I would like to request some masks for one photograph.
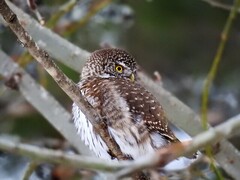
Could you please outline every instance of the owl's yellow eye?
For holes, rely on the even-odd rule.
[[[122,73],[123,71],[123,67],[119,65],[118,64],[115,68],[118,73]]]

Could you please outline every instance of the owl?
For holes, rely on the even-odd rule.
[[[136,76],[137,66],[133,57],[127,52],[125,50],[113,48],[106,49],[98,50],[92,53],[82,70],[81,76],[81,80],[78,84],[82,95],[85,99],[99,115],[106,125],[109,136],[111,136],[118,145],[123,154],[132,159],[136,159],[149,153],[152,153],[158,149],[163,147],[170,143],[179,142],[169,127],[167,118],[162,107],[152,94],[145,89],[141,84],[136,81]],[[72,108],[73,118],[77,131],[81,138],[85,143],[98,157],[109,160],[117,158],[112,155],[104,141],[94,129],[92,124],[84,115],[79,107],[74,103]]]

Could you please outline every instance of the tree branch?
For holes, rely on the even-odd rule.
[[[217,7],[225,10],[229,10],[229,11],[234,7],[232,5],[228,5],[217,1],[215,0],[202,0],[202,1],[207,3],[214,7]],[[240,9],[238,9],[238,12],[240,12]]]
[[[29,180],[31,175],[34,171],[38,165],[39,164],[33,161],[30,161],[28,164],[23,176],[23,180]]]
[[[101,159],[93,157],[87,156],[82,156],[74,154],[65,153],[61,151],[57,150],[53,150],[45,148],[41,148],[36,146],[31,145],[17,142],[13,142],[13,141],[0,136],[0,149],[6,151],[23,156],[29,157],[37,163],[44,162],[59,164],[72,167],[79,168],[95,170],[110,171],[115,171],[124,167],[131,165],[131,161],[126,161],[119,163],[116,161],[105,161]]]
[[[25,30],[20,24],[18,19],[16,15],[8,6],[4,0],[0,0],[0,13],[8,24],[11,29],[16,35],[21,43],[27,48],[30,53],[44,68],[52,77],[67,95],[80,107],[82,111],[90,121],[94,128],[98,132],[100,136],[107,145],[111,152],[119,159],[126,159],[126,157],[121,151],[117,144],[108,134],[105,123],[100,118],[96,111],[94,111],[90,104],[85,101],[81,94],[79,87],[68,78],[57,66],[46,51],[42,49],[34,42],[32,38]]]
[[[208,129],[209,125],[208,124],[208,120],[207,116],[208,108],[209,92],[212,84],[216,76],[217,72],[219,68],[218,68],[220,64],[225,47],[227,41],[234,21],[236,17],[238,10],[240,6],[240,0],[235,0],[227,19],[222,32],[221,35],[221,39],[217,49],[217,51],[214,58],[210,69],[204,82],[203,87],[201,101],[201,115],[202,125],[204,129]],[[212,151],[213,151],[210,146],[206,146],[205,150],[207,155],[211,160],[211,165],[216,174],[218,178],[218,179],[222,180],[223,178],[220,171],[215,167],[213,159],[213,155]]]
[[[67,36],[74,33],[75,32],[79,29],[84,25],[89,22],[89,20],[101,10],[112,2],[112,0],[101,0],[93,2],[92,5],[88,11],[79,21],[75,22],[72,23],[68,25],[64,28],[66,30],[62,33],[65,37]]]
[[[192,139],[192,141],[174,144],[166,148],[160,149],[155,153],[154,154],[150,154],[139,160],[135,161],[135,162],[132,166],[124,168],[124,169],[120,171],[115,175],[119,178],[141,170],[143,169],[155,167],[162,167],[164,166],[173,160],[181,156],[184,156],[195,152],[198,150],[202,149],[207,145],[211,144],[212,145],[216,145],[220,140],[231,137],[232,136],[240,129],[240,114],[236,116],[213,128],[210,128],[210,129],[196,136]],[[233,163],[238,160],[232,159],[228,159]],[[240,156],[240,152],[237,152],[239,156]],[[230,162],[226,162],[227,164]]]
[[[168,119],[175,125],[187,132],[189,135],[194,136],[202,132],[203,130],[201,123],[200,117],[193,112],[189,107],[184,104],[178,99],[171,94],[162,87],[157,84],[151,79],[144,74],[139,72],[139,74],[141,81],[145,86],[161,103],[166,112]],[[219,141],[219,151],[213,156],[216,160],[226,172],[236,179],[240,177],[240,173],[239,169],[240,165],[240,155],[239,150],[234,147],[230,142],[226,140]],[[235,161],[229,161],[233,159]]]
[[[28,32],[39,46],[40,47],[44,49],[54,58],[60,62],[68,66],[74,70],[78,72],[80,72],[86,61],[90,55],[90,53],[83,49],[81,49],[60,36],[49,29],[39,24],[37,21],[27,14],[10,2],[8,0],[7,2],[9,6],[17,15],[19,19],[20,23]],[[2,16],[0,16],[0,22],[6,26],[8,26],[8,25],[2,18]]]
[[[105,161],[97,158],[87,157],[77,155],[73,154],[68,154],[61,151],[42,148],[26,144],[11,141],[11,140],[0,137],[0,149],[14,153],[19,155],[26,156],[30,158],[36,162],[45,162],[61,164],[68,166],[79,168],[116,172],[114,176],[117,178],[120,178],[141,170],[146,169],[159,167],[163,167],[173,160],[181,156],[187,155],[192,153],[198,150],[203,148],[207,144],[215,144],[224,138],[228,138],[235,134],[239,131],[240,125],[240,114],[236,116],[213,128],[210,129],[194,137],[192,141],[181,143],[176,143],[168,146],[164,148],[160,149],[155,153],[152,153],[133,161],[122,161],[118,162],[114,161]],[[235,159],[230,162],[234,163]]]
[[[35,81],[31,77],[28,73],[27,73],[15,63],[5,53],[0,50],[0,73],[3,77],[8,78],[17,73],[21,75],[21,80],[17,85],[19,90],[26,99],[41,113],[54,128],[58,130],[58,132],[62,134],[64,138],[68,140],[78,151],[85,155],[91,155],[89,149],[80,139],[79,135],[77,135],[76,130],[74,126],[71,122],[71,114],[64,109],[55,99],[54,97],[49,94],[46,90]]]

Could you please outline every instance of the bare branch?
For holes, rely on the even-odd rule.
[[[232,5],[228,5],[217,1],[215,0],[201,0],[203,1],[211,5],[211,6],[220,8],[225,10],[229,10],[229,11],[234,7]],[[238,12],[240,12],[240,9],[238,9]]]
[[[100,118],[96,111],[94,111],[90,104],[85,101],[81,94],[79,87],[68,78],[58,67],[50,57],[46,51],[42,49],[34,42],[32,38],[25,30],[20,24],[18,18],[8,6],[4,0],[0,0],[0,13],[8,24],[11,29],[16,35],[21,43],[26,47],[30,53],[44,68],[52,77],[67,95],[80,107],[82,111],[90,121],[95,129],[103,140],[107,145],[109,149],[113,154],[113,155],[119,159],[125,159],[127,158],[121,151],[119,147],[110,135],[109,137],[106,125]]]
[[[33,11],[37,18],[40,24],[43,25],[45,24],[45,22],[43,18],[37,8],[37,4],[36,4],[35,0],[27,0],[27,3],[30,9]]]
[[[34,171],[38,165],[39,164],[33,161],[30,161],[27,166],[26,172],[25,170],[23,177],[23,180],[29,180],[31,175]]]
[[[201,119],[202,125],[204,129],[208,129],[209,125],[208,124],[208,118],[207,116],[208,112],[209,96],[209,92],[211,88],[211,86],[216,76],[219,69],[219,66],[221,62],[224,50],[225,50],[226,43],[228,39],[233,23],[236,18],[237,13],[240,6],[240,0],[235,0],[232,8],[229,14],[221,34],[221,39],[218,46],[214,59],[213,59],[211,67],[204,82],[202,91],[201,104]],[[217,169],[213,162],[213,156],[212,149],[210,146],[206,146],[205,150],[207,155],[211,159],[211,166],[216,174],[218,179],[223,179],[221,172]]]
[[[74,154],[65,153],[61,151],[57,150],[51,150],[46,148],[42,148],[35,146],[32,145],[15,142],[13,142],[13,141],[0,136],[0,149],[6,151],[16,154],[28,157],[35,161],[36,163],[39,162],[44,162],[60,164],[77,168],[89,169],[94,170],[111,171],[115,171],[123,167],[125,167],[131,165],[131,161],[126,161],[119,163],[115,161],[105,161],[101,159],[93,157],[76,155]]]
[[[192,141],[181,143],[172,144],[167,147],[160,149],[155,153],[152,153],[133,161],[122,161],[118,162],[114,161],[106,161],[96,158],[87,157],[71,154],[63,153],[62,151],[50,150],[45,148],[41,148],[27,144],[17,143],[2,137],[0,137],[0,149],[12,152],[21,155],[26,156],[32,159],[36,162],[46,162],[62,164],[73,167],[80,168],[95,170],[110,171],[119,171],[115,173],[115,177],[119,178],[139,171],[143,169],[155,168],[163,167],[171,161],[177,158],[191,153],[203,148],[207,144],[214,144],[224,138],[228,138],[235,134],[239,130],[240,126],[240,114],[215,127],[194,137]]]
[[[17,73],[21,75],[21,79],[18,85],[18,89],[22,94],[54,127],[81,153],[86,155],[90,155],[89,148],[85,146],[83,142],[81,141],[79,136],[76,134],[76,130],[74,126],[70,121],[72,116],[56,101],[54,97],[49,94],[45,89],[38,84],[21,68],[4,53],[0,49],[0,74],[4,77],[9,77]]]
[[[77,3],[77,0],[70,0],[65,3],[66,4],[61,5],[57,11],[53,13],[49,20],[47,21],[46,26],[52,29],[52,28],[56,26],[57,23],[61,17],[62,17],[74,8],[74,7]]]
[[[89,22],[90,19],[95,15],[102,9],[108,5],[113,1],[111,0],[101,0],[97,1],[93,2],[95,1],[93,1],[92,5],[88,11],[84,16],[84,17],[81,18],[80,21],[74,22],[70,24],[65,27],[65,32],[64,30],[63,36],[68,36],[68,35],[73,33],[75,32],[84,25]]]
[[[40,25],[39,23],[27,14],[10,2],[8,0],[7,2],[11,9],[15,10],[14,11],[17,15],[20,21],[20,23],[29,33],[41,48],[45,49],[49,54],[60,62],[63,63],[78,72],[81,72],[81,70],[87,59],[90,55],[90,53],[85,50],[78,47],[74,45],[65,39],[61,37],[45,27]],[[3,20],[1,16],[0,17],[0,22],[6,26],[7,26],[7,23]]]
[[[236,116],[235,116],[221,124],[202,133],[193,138],[192,141],[174,144],[162,149],[159,149],[156,153],[147,155],[145,157],[135,161],[135,162],[132,166],[125,168],[117,173],[116,176],[119,178],[130,174],[137,171],[148,168],[157,167],[162,167],[164,166],[173,160],[181,156],[187,155],[195,152],[200,149],[204,148],[205,146],[210,144],[214,145],[223,139],[228,138],[234,135],[240,128],[240,114]],[[235,163],[236,160],[232,159],[231,162],[226,161],[225,164]],[[239,156],[240,156],[240,152],[237,152]],[[238,171],[237,170],[236,167],[234,170]],[[237,172],[233,173],[237,175]]]
[[[240,126],[240,114],[236,116],[235,116],[230,119],[227,120],[223,123],[219,125],[214,128],[210,128],[210,129],[200,134],[193,138],[192,142],[187,148],[185,152],[188,153],[194,152],[191,150],[196,150],[200,147],[204,147],[205,145],[209,144],[213,145],[220,141],[221,139],[228,138],[239,132]],[[238,154],[240,154],[239,151]]]
[[[193,112],[189,107],[184,104],[170,93],[156,83],[151,79],[144,74],[143,73],[139,73],[140,78],[142,82],[149,91],[160,101],[164,108],[166,112],[168,119],[175,125],[182,129],[188,133],[192,136],[195,136],[203,131],[200,120],[200,117]],[[240,175],[239,166],[240,168],[240,153],[230,142],[226,140],[219,141],[219,149],[218,153],[214,155],[216,160],[226,172],[227,172],[233,177],[237,179]],[[230,160],[234,160],[233,163],[230,163]]]

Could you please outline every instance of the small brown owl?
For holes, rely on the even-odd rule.
[[[170,129],[163,109],[150,92],[149,92],[137,82],[135,80],[137,67],[134,58],[128,53],[121,49],[109,48],[111,49],[104,49],[93,52],[83,68],[79,85],[82,94],[85,99],[98,113],[105,122],[108,128],[108,133],[116,142],[119,146],[122,152],[127,156],[135,159],[152,152],[170,143],[179,141],[175,136]],[[73,117],[75,125],[80,136],[85,143],[98,157],[106,159],[114,159],[109,151],[107,146],[94,129],[90,121],[88,121],[77,105],[73,103]]]

